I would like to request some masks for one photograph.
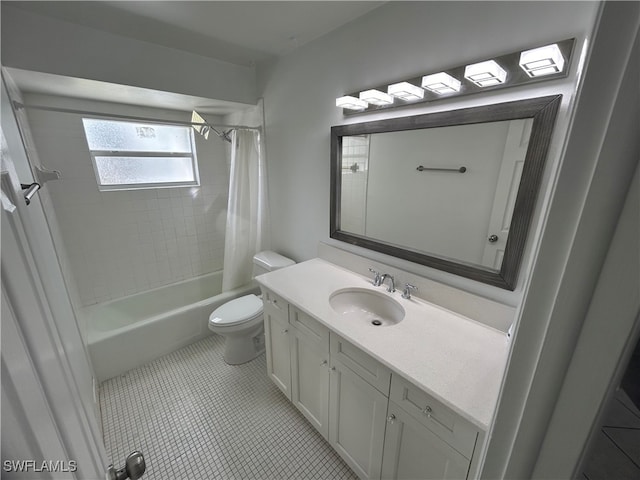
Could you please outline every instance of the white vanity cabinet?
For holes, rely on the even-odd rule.
[[[265,337],[267,372],[271,379],[290,400],[291,398],[291,381],[289,335],[290,326],[289,328],[288,314],[289,306],[287,302],[277,295],[270,291],[266,290],[263,293],[263,310],[265,330]]]
[[[382,478],[407,480],[426,479],[458,480],[467,478],[470,463],[468,459],[444,442],[426,427],[419,423],[394,402],[389,402],[388,422],[386,431],[382,469]]]
[[[331,337],[331,366],[329,424],[330,443],[361,479],[381,479],[382,459],[390,375],[390,371],[375,360],[332,332]]]
[[[291,369],[291,400],[301,412],[329,442],[361,479],[379,479],[382,466],[382,456],[390,376],[390,372],[376,361],[336,335],[329,332],[329,329],[291,304],[289,308]]]
[[[327,440],[329,431],[329,330],[314,319],[290,305],[290,322],[291,326],[290,347],[290,362],[292,383],[291,388],[291,400],[307,419]]]
[[[472,459],[480,434],[477,428],[431,396],[394,374],[392,379],[385,440],[382,477],[393,479],[466,479],[472,466]]]
[[[473,459],[477,444],[482,438],[482,434],[475,426],[423,391],[419,389],[366,353],[318,321],[263,287],[267,366],[269,376],[300,411],[328,441],[361,479],[466,479],[475,466]]]

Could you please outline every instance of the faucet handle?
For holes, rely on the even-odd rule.
[[[411,297],[411,290],[418,290],[418,288],[414,285],[407,283],[406,282],[405,287],[402,296],[402,298],[406,299],[410,299]]]
[[[382,282],[382,278],[381,273],[377,271],[372,268],[368,268],[370,269],[368,270],[374,274],[373,285],[376,286],[380,286]]]

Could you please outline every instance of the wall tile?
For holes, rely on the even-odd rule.
[[[45,167],[61,171],[62,180],[51,183],[50,193],[69,260],[69,268],[78,285],[78,294],[83,305],[89,305],[146,290],[221,269],[223,264],[225,222],[228,193],[229,168],[225,144],[216,137],[209,139],[195,138],[201,185],[197,187],[99,192],[83,130],[80,116],[35,110],[29,112],[29,121],[38,153]],[[56,106],[65,107],[69,99],[48,97]],[[85,109],[98,111],[101,105],[88,102]],[[160,118],[174,112],[158,112]]]

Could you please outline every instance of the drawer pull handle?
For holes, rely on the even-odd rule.
[[[392,424],[395,423],[396,417],[394,414],[390,414],[387,418],[388,423]]]
[[[282,330],[283,335],[284,334],[288,333],[288,329],[283,329],[285,330]]]
[[[421,412],[429,418],[430,418],[432,413],[432,409],[431,407],[427,405]]]

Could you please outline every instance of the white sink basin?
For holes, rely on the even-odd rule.
[[[402,321],[405,315],[404,309],[398,302],[382,292],[378,292],[362,288],[349,288],[335,291],[330,296],[329,301],[330,305],[335,312],[343,316],[345,319],[365,322],[373,326],[389,326],[394,325]]]

